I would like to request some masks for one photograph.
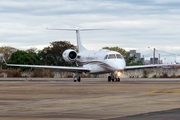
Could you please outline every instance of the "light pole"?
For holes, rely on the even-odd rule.
[[[150,48],[153,53],[153,65],[155,62],[155,49],[154,47],[154,51],[149,47],[147,48]]]
[[[175,65],[176,63],[177,55],[176,53],[175,60]]]
[[[166,58],[164,58],[164,62],[166,65]]]

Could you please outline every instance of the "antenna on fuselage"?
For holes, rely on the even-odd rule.
[[[56,29],[52,29],[46,28],[49,30],[63,30],[76,31],[77,43],[78,48],[78,52],[86,51],[87,49],[82,45],[80,37],[80,31],[84,31],[93,30],[105,30],[105,28],[96,28],[98,29],[94,28],[81,28],[75,27],[77,28],[64,28]]]

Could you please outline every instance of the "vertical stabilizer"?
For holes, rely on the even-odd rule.
[[[78,52],[86,51],[87,49],[82,45],[80,37],[80,30],[76,30],[77,44],[78,48]]]
[[[78,48],[78,52],[86,51],[87,49],[82,45],[80,35],[80,31],[94,30],[104,30],[104,28],[95,29],[89,28],[62,28],[58,29],[47,29],[50,30],[63,30],[76,31],[77,43]]]

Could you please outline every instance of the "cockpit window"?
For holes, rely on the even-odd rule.
[[[108,57],[108,55],[106,55],[104,59],[107,59]]]
[[[115,54],[109,54],[108,60],[109,59],[111,59],[116,58]]]
[[[124,58],[119,54],[116,54],[117,58],[122,59],[120,58]]]

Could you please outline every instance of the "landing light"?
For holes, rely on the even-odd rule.
[[[119,71],[116,73],[119,78],[122,74],[123,73]]]

